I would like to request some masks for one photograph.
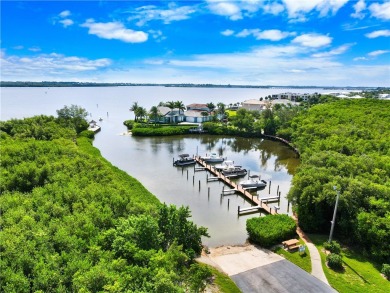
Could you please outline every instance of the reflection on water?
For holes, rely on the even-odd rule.
[[[284,145],[278,142],[256,139],[203,135],[164,137],[141,137],[121,136],[105,132],[104,128],[95,138],[94,145],[99,148],[104,156],[115,165],[124,170],[137,179],[163,202],[170,204],[189,206],[192,213],[192,220],[197,224],[207,227],[211,238],[204,239],[205,245],[214,246],[228,244],[239,244],[244,243],[247,237],[246,228],[246,219],[259,216],[259,212],[238,217],[237,212],[238,206],[248,208],[251,204],[237,194],[221,196],[223,186],[223,182],[206,182],[206,172],[195,172],[194,167],[172,167],[173,160],[183,153],[203,155],[207,153],[215,152],[243,167],[250,171],[250,175],[257,174],[269,183],[267,187],[253,194],[261,198],[276,195],[277,190],[281,191],[280,213],[287,213],[287,201],[285,197],[290,187],[290,183],[295,169],[299,162],[295,157],[294,152]],[[269,205],[274,206],[279,204],[276,202]]]

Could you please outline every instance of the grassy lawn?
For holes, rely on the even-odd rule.
[[[295,252],[290,252],[285,250],[281,247],[277,247],[274,251],[276,253],[283,256],[286,259],[308,272],[311,273],[311,264],[310,253],[308,249],[306,247],[306,253],[302,255],[300,255],[299,251],[297,250],[293,251]],[[299,239],[301,245],[304,245],[304,241],[301,239]]]
[[[214,268],[209,266],[209,268],[211,268],[213,276],[215,277],[214,283],[216,284],[218,288],[218,292],[227,293],[241,293],[240,289],[237,286],[227,275],[221,272]]]
[[[344,270],[340,272],[337,272],[329,268],[325,265],[326,257],[323,251],[323,243],[328,240],[328,236],[324,235],[310,234],[309,237],[317,247],[320,253],[323,267],[326,276],[331,286],[341,293],[348,292],[364,293],[368,292],[372,293],[381,292],[390,292],[390,282],[383,278],[380,273],[380,268],[375,264],[365,257],[350,249],[344,248],[342,249],[342,253]]]

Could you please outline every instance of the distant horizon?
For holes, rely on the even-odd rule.
[[[161,83],[147,82],[143,83],[125,82],[95,82],[83,81],[79,82],[75,81],[69,81],[63,80],[65,81],[0,81],[0,87],[6,87],[15,86],[15,84],[34,84],[37,86],[43,87],[47,84],[69,84],[92,85],[98,85],[102,86],[106,85],[131,86],[162,86],[185,87],[192,87],[190,86],[199,87],[236,87],[259,88],[307,88],[342,89],[344,88],[349,89],[389,89],[390,87],[374,86],[336,86],[328,85],[330,86],[307,85],[260,85],[238,84],[224,84],[202,83]]]
[[[29,81],[33,82],[50,81],[125,83],[131,79],[132,83],[242,85],[253,86],[261,84],[281,86],[352,87],[390,87],[390,0],[238,0],[124,1],[45,1],[16,1],[1,1],[1,65],[0,80]]]

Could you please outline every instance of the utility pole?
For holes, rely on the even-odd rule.
[[[338,204],[340,193],[337,189],[336,185],[335,187],[334,185],[333,188],[336,192],[337,194],[335,206],[333,216],[333,218],[331,222],[331,228],[328,242],[330,243],[332,240],[332,239],[334,228],[336,217],[336,215]]]

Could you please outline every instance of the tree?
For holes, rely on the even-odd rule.
[[[136,112],[139,107],[138,102],[134,102],[130,109],[130,111],[132,111],[134,113],[135,117],[135,119],[133,120],[137,121],[137,116]]]
[[[176,105],[177,104],[173,101],[170,101],[168,102],[164,105],[170,109],[170,123],[173,123],[173,110],[175,109]]]
[[[79,133],[84,130],[88,129],[88,124],[86,120],[87,115],[88,117],[88,112],[83,108],[79,106],[75,105],[72,104],[70,107],[66,106],[63,108],[56,111],[58,116],[58,119],[66,124],[72,124],[74,127],[77,133]]]
[[[180,111],[184,111],[186,108],[182,101],[176,101],[175,103],[175,107],[173,107],[179,109],[179,113],[180,115]]]
[[[149,112],[149,116],[154,122],[156,124],[159,118],[159,111],[157,107],[158,106],[152,106]]]
[[[135,112],[135,115],[141,119],[142,121],[147,115],[147,110],[143,107],[138,107]]]
[[[218,110],[218,114],[223,115],[225,115],[226,109],[226,105],[224,103],[220,102],[217,104]]]
[[[206,105],[209,110],[209,112],[212,112],[215,108],[215,107],[214,103],[210,102],[211,103],[207,103]]]

